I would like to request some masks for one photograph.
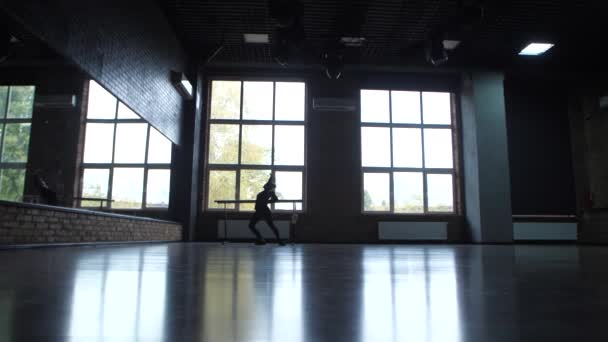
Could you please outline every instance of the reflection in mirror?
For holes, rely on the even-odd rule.
[[[146,140],[148,124],[143,123],[120,123],[116,125],[116,132],[114,154],[114,162],[118,164],[142,164],[145,160]]]
[[[11,47],[15,48],[1,65],[0,96],[0,201],[22,202],[146,216],[169,220],[168,202],[171,180],[170,181],[173,143],[144,119],[148,115],[140,108],[135,108],[133,99],[115,97],[116,89],[108,86],[113,83],[108,78],[95,75],[99,81],[95,80],[69,59],[59,54],[16,21],[3,17],[2,27],[11,38]],[[124,180],[123,169],[138,169],[136,178]],[[238,81],[237,101],[240,108],[240,85]]]
[[[142,202],[144,170],[143,168],[113,168],[112,197],[113,201],[111,205],[114,208],[138,209],[142,207]]]
[[[0,86],[0,200],[13,201],[22,201],[25,188],[25,180],[26,168],[28,160],[28,152],[30,143],[32,110],[34,102],[35,90],[35,86]]]
[[[83,162],[82,166],[83,172],[79,201],[81,207],[105,210],[114,210],[167,209],[169,200],[171,156],[172,144],[167,138],[124,104],[117,100],[94,81],[89,81],[89,97],[94,96],[100,97],[89,102],[88,110],[93,116],[87,113]],[[100,114],[112,110],[112,115]],[[109,184],[103,186],[99,183]]]

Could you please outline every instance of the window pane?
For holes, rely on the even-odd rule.
[[[423,106],[423,124],[451,124],[451,106],[450,93],[434,92],[422,92]]]
[[[86,198],[92,198],[107,199],[109,179],[109,169],[85,169],[83,175],[83,187],[81,197]],[[82,207],[99,207],[101,203],[98,201],[84,201],[80,202]]]
[[[364,211],[390,211],[390,202],[389,193],[390,181],[388,173],[364,173]]]
[[[304,165],[304,126],[291,126],[277,125],[275,128],[275,165]]]
[[[389,114],[389,92],[384,90],[361,90],[361,122],[373,122],[388,123],[390,119]]]
[[[392,113],[392,123],[398,123],[421,124],[420,98],[420,92],[406,91],[391,91]]]
[[[97,83],[92,80],[89,83],[89,90],[88,101],[87,118],[92,119],[115,119],[117,99]]]
[[[221,171],[211,170],[209,176],[209,185],[208,204],[208,208],[224,208],[224,205],[215,203],[216,200],[235,200],[236,186],[236,171]],[[229,204],[226,208],[235,208],[235,204]]]
[[[366,127],[362,127],[362,166],[391,167],[390,144],[390,128]]]
[[[24,186],[25,176],[25,169],[0,169],[0,200],[10,201],[17,202],[21,202],[23,197]]]
[[[284,199],[293,200],[302,199],[302,172],[289,172],[277,171],[275,174],[277,188],[276,189],[276,194],[279,199]],[[293,210],[293,203],[275,203],[275,209],[282,210]],[[302,210],[302,203],[299,201],[296,205],[296,210]]]
[[[403,167],[418,168],[422,167],[422,141],[421,130],[417,128],[393,128],[393,161],[394,167]]]
[[[143,184],[144,168],[114,168],[113,176],[112,195],[112,208],[129,208],[140,209],[142,206]]]
[[[147,133],[147,129],[148,125],[144,123],[127,123],[123,124],[117,124],[114,163],[144,163],[145,159],[145,153]]]
[[[27,123],[22,123],[18,124],[5,124],[4,141],[2,155],[2,162],[20,162],[25,163],[28,159],[28,150],[30,138],[30,130],[31,124]]]
[[[453,184],[452,175],[448,174],[428,174],[427,176],[428,208],[429,212],[453,212]]]
[[[150,126],[150,134],[148,152],[148,163],[171,163],[172,149],[172,144],[170,140],[169,140],[154,128]]]
[[[283,120],[304,121],[305,117],[305,83],[297,82],[277,82],[276,84],[275,116],[275,120]]]
[[[241,170],[240,189],[240,200],[255,200],[257,194],[263,190],[263,186],[268,180],[270,176],[271,172],[270,170]],[[255,206],[254,204],[242,203],[240,206],[240,210],[253,210]]]
[[[8,87],[6,86],[0,86],[0,119],[6,118],[5,117],[8,100]]]
[[[243,119],[262,120],[272,120],[273,102],[273,82],[244,82],[243,111]]]
[[[10,92],[9,107],[7,115],[7,118],[31,118],[33,109],[34,102],[34,98],[35,86],[10,86]]]
[[[394,208],[395,212],[404,213],[420,213],[424,212],[423,189],[423,174],[419,172],[396,172],[393,174],[394,180]]]
[[[211,119],[240,119],[241,81],[213,81],[212,84],[211,113]]]
[[[118,107],[118,113],[117,118],[120,119],[141,119],[141,117],[139,116],[133,111],[121,102],[119,102]]]
[[[210,129],[209,164],[238,164],[239,135],[239,125],[211,124]]]
[[[169,204],[170,180],[170,170],[166,169],[159,170],[151,169],[148,172],[146,194],[146,207],[150,208],[151,207],[167,208]]]
[[[453,163],[452,136],[452,131],[449,129],[425,129],[424,132],[425,168],[453,168]]]
[[[264,165],[271,165],[272,141],[272,125],[243,125],[242,128],[241,164]]]
[[[112,154],[114,134],[114,124],[87,123],[86,126],[85,145],[84,152],[84,163],[112,163]]]

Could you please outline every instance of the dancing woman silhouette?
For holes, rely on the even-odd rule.
[[[256,236],[256,245],[263,245],[267,243],[255,226],[259,220],[264,220],[272,230],[276,237],[278,244],[282,246],[286,244],[280,237],[278,230],[273,221],[271,212],[267,204],[278,201],[275,191],[276,187],[272,174],[267,183],[263,186],[263,191],[257,194],[255,206],[255,211],[249,222],[249,228]]]

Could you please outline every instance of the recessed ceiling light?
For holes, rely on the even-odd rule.
[[[519,55],[523,55],[534,56],[542,54],[554,46],[554,44],[548,43],[531,43],[519,52]]]
[[[366,39],[363,37],[340,37],[340,42],[344,45],[348,47],[361,47],[365,41]]]
[[[269,42],[269,35],[267,34],[254,34],[248,33],[250,34],[244,34],[244,40],[246,43],[259,44],[268,44]]]
[[[444,49],[448,50],[452,50],[458,47],[460,43],[460,41],[458,40],[443,40],[443,43]]]

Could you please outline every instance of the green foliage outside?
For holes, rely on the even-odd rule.
[[[102,190],[102,186],[99,184],[89,184],[84,187],[82,197],[89,198],[103,198],[103,199],[107,198],[107,193]],[[81,201],[81,207],[100,207],[101,203],[98,201]],[[103,206],[107,205],[103,202]]]
[[[13,163],[23,164],[27,163],[30,137],[30,123],[17,123],[9,121],[12,119],[29,119],[32,115],[35,90],[34,86],[1,86],[0,91],[0,141],[2,141],[2,151],[0,151],[0,160],[4,163],[9,165]],[[0,170],[0,199],[10,201],[22,201],[25,181],[25,170],[17,165]]]
[[[35,87],[31,86],[14,86],[10,87],[9,102],[9,107],[7,115],[7,118],[24,119],[31,118],[33,109]]]
[[[211,104],[211,119],[240,119],[240,101],[241,83],[238,81],[214,81],[212,87],[213,98]]]
[[[408,201],[399,203],[395,203],[395,212],[400,213],[422,213],[424,212],[422,195],[413,195]]]
[[[4,119],[5,118],[7,101],[8,99],[8,87],[6,86],[0,86],[0,119]]]
[[[25,176],[25,169],[2,169],[0,172],[0,200],[18,202],[22,201],[23,197],[24,186]]]
[[[4,140],[2,152],[2,163],[26,163],[28,159],[28,152],[31,124],[27,123],[6,123],[4,129]]]
[[[209,160],[210,164],[238,164],[239,150],[239,135],[238,125],[213,124],[210,131]],[[216,119],[238,119],[240,110],[240,82],[220,82],[214,81],[213,86],[213,95],[211,107],[211,118]],[[216,204],[214,200],[236,200],[236,171],[212,170],[209,175],[208,208],[224,208],[224,206]],[[256,195],[260,192],[270,176],[270,170],[250,170],[242,169],[240,175],[240,200],[254,200]],[[267,165],[271,162],[269,156],[272,150],[262,144],[257,144],[251,139],[243,139],[241,154],[246,155],[247,163],[255,165]],[[253,210],[254,204],[240,204],[240,210]],[[229,209],[234,209],[235,205],[227,205]]]

